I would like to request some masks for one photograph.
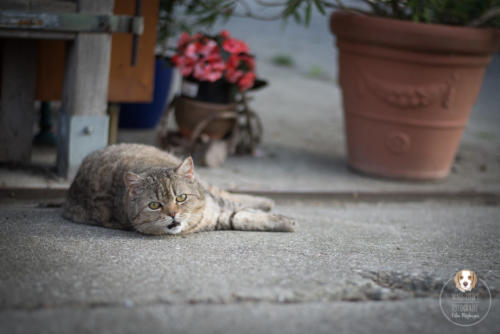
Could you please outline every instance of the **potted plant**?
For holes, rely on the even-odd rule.
[[[166,106],[170,91],[174,73],[173,68],[169,59],[171,55],[168,48],[169,43],[179,35],[181,31],[190,31],[194,29],[205,29],[214,23],[202,19],[202,15],[199,14],[195,5],[194,11],[190,9],[185,11],[182,15],[178,15],[180,9],[188,7],[190,8],[197,3],[196,0],[187,1],[181,0],[159,0],[159,14],[157,26],[157,41],[155,65],[154,78],[154,87],[152,101],[148,103],[121,103],[119,125],[122,128],[133,128],[148,129],[156,127]]]
[[[253,86],[256,80],[254,59],[250,54],[246,43],[231,37],[229,32],[225,31],[213,36],[201,33],[190,35],[184,32],[181,36],[178,43],[176,53],[171,59],[172,63],[179,69],[184,79],[182,84],[181,95],[176,102],[175,115],[180,132],[185,136],[189,137],[198,123],[219,113],[236,110],[236,94],[247,90]],[[233,127],[234,119],[221,119],[211,121],[204,131],[210,138],[223,138]]]
[[[341,9],[330,16],[330,28],[337,38],[340,80],[343,96],[349,165],[359,171],[381,176],[416,179],[439,179],[448,175],[466,122],[481,85],[483,74],[492,54],[498,50],[500,35],[496,28],[500,28],[500,0],[358,0],[359,8],[348,6],[341,0],[291,0],[280,2],[263,0],[250,7],[245,0],[179,1],[185,10],[183,17],[195,17],[195,23],[211,25],[220,19],[227,19],[234,15],[266,20],[294,18],[296,22],[309,25],[313,8],[326,15],[326,8]],[[264,13],[255,7],[275,9]]]
[[[414,179],[439,179],[448,175],[456,153],[462,133],[481,86],[483,75],[493,53],[499,50],[500,38],[499,28],[500,0],[477,1],[473,0],[363,0],[370,10],[347,7],[339,0],[336,5],[344,10],[331,14],[330,24],[339,52],[339,81],[342,89],[349,164],[354,169],[379,176]]]

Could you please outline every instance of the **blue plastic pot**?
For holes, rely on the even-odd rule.
[[[152,103],[125,103],[121,104],[119,120],[119,127],[124,128],[147,129],[156,127],[166,106],[167,99],[170,88],[173,68],[169,66],[163,58],[156,57],[155,68],[154,91]]]

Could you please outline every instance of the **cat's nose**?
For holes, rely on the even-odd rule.
[[[169,217],[174,218],[175,218],[177,212],[173,211],[167,211],[166,213]]]
[[[173,218],[174,218],[178,211],[176,207],[170,203],[163,209],[164,213]]]

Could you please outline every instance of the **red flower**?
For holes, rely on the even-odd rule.
[[[198,53],[206,57],[211,55],[215,53],[219,54],[219,50],[218,46],[216,42],[212,40],[208,40],[204,43],[198,43],[196,44]]]
[[[255,63],[253,57],[247,54],[241,54],[239,55],[240,61],[240,66],[242,66],[245,71],[251,71],[253,72],[255,68]]]
[[[232,54],[228,59],[226,66],[226,73],[225,78],[231,83],[236,83],[245,73],[249,72],[253,72],[255,66],[254,61],[252,57],[246,54]]]
[[[187,45],[187,44],[191,42],[191,37],[185,32],[183,32],[180,37],[178,43],[178,49],[180,50],[184,50]]]
[[[218,80],[223,77],[228,82],[238,85],[239,89],[243,91],[253,86],[255,79],[254,68],[255,70],[255,63],[253,57],[248,54],[249,50],[246,42],[231,38],[228,31],[224,30],[216,37],[212,37],[200,33],[190,36],[186,33],[181,34],[178,44],[178,53],[172,57],[172,61],[180,70],[184,77],[192,76],[201,81],[208,81],[213,82]],[[222,50],[228,51],[229,55],[226,62],[222,56]]]
[[[192,58],[181,55],[176,54],[171,59],[174,64],[178,67],[181,72],[181,74],[185,77],[189,76],[192,72],[195,64],[195,60]]]
[[[230,53],[237,53],[235,54],[244,53],[248,53],[249,49],[246,43],[242,41],[236,39],[230,38],[223,40],[223,46],[224,50]]]
[[[198,49],[196,45],[196,44],[191,43],[185,47],[183,54],[184,56],[192,59],[195,60],[198,58]]]
[[[243,76],[243,72],[239,70],[238,71],[238,67],[240,62],[238,55],[234,54],[229,57],[226,64],[226,71],[225,78],[231,83],[235,83]]]
[[[192,38],[194,41],[198,41],[204,38],[204,35],[201,33],[197,33],[193,35]]]
[[[202,81],[208,81],[213,82],[221,78],[223,74],[225,67],[224,62],[221,56],[217,54],[213,54],[205,59],[201,59],[195,64],[194,69],[194,77]]]
[[[254,84],[256,76],[255,75],[253,72],[248,72],[244,74],[238,82],[237,84],[238,84],[240,91],[244,91],[252,87]]]
[[[220,32],[220,36],[224,39],[228,39],[230,38],[230,34],[227,30],[223,30]]]

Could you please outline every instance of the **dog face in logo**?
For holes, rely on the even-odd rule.
[[[477,277],[475,273],[473,271],[469,270],[461,270],[456,273],[456,274],[454,278],[454,281],[458,290],[462,292],[471,291],[476,285],[477,281]]]

